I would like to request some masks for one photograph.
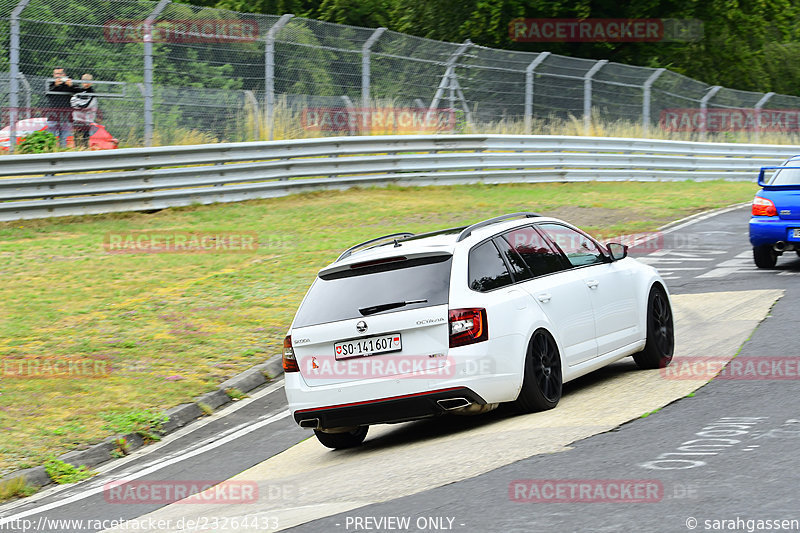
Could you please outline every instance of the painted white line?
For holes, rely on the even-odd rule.
[[[745,203],[735,204],[725,208],[717,209],[689,216],[670,223],[665,225],[660,228],[662,234],[670,233],[702,221],[706,220],[715,216],[727,213],[751,205],[750,201]]]
[[[212,449],[250,432],[246,431],[231,438],[227,438],[234,431],[240,431],[254,426],[252,420],[206,439],[197,453],[188,454],[197,445],[187,449],[183,449],[140,466],[142,470],[126,471],[99,480],[99,475],[108,474],[133,461],[139,460],[153,453],[179,439],[200,429],[213,422],[230,415],[252,403],[282,388],[284,383],[282,379],[259,391],[204,419],[200,420],[164,437],[161,441],[143,447],[129,455],[96,468],[97,476],[77,484],[57,485],[24,499],[16,501],[9,505],[0,507],[0,513],[6,513],[57,494],[79,488],[83,491],[71,496],[67,494],[65,499],[58,502],[58,506],[65,502],[76,501],[100,492],[106,483],[115,479],[135,479],[142,476],[144,471],[154,472],[173,463],[172,459],[178,457],[182,460]],[[49,504],[32,510],[33,514],[49,508]],[[13,516],[19,517],[30,516],[31,510]],[[275,416],[270,413],[261,417],[270,420]],[[0,518],[0,525],[4,524],[7,518]],[[259,421],[257,428],[268,424]],[[280,414],[288,415],[288,410]]]
[[[739,273],[762,273],[765,271],[754,267],[750,268],[740,267],[725,267],[721,268],[717,268],[706,273],[696,276],[696,278],[718,278],[725,277],[732,274]]]
[[[682,257],[649,257],[645,256],[645,257],[638,260],[647,264],[673,262],[677,263],[690,262],[708,262],[713,261],[713,258]]]
[[[695,257],[699,255],[718,255],[727,253],[726,251],[722,250],[692,249],[694,248],[683,248],[679,251],[674,249],[666,249],[657,251],[648,255],[652,257],[672,256],[683,257]]]
[[[221,446],[236,439],[289,416],[291,412],[287,409],[271,416],[267,419],[257,423],[251,424],[235,433],[200,448],[165,461],[159,461],[158,463],[126,477],[126,480],[135,480],[167,467],[181,462]],[[101,485],[64,499],[0,519],[0,526],[13,521],[61,507],[103,492],[105,485]]]
[[[750,202],[745,203],[735,204],[724,208],[716,209],[691,215],[681,219],[669,223],[660,227],[653,234],[637,240],[631,245],[631,247],[644,245],[651,241],[664,235],[670,233],[716,216],[748,206]]]
[[[732,259],[718,263],[715,267],[719,268],[726,267],[743,267],[752,266],[753,264],[751,259],[737,258]]]

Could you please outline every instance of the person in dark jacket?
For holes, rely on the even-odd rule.
[[[46,96],[47,108],[47,122],[48,130],[59,138],[59,146],[66,147],[68,136],[72,134],[72,108],[70,102],[71,96],[80,90],[66,74],[62,67],[58,67],[53,70],[53,75],[54,81],[49,83]]]

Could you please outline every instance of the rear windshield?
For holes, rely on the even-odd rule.
[[[294,327],[301,327],[443,304],[447,304],[452,260],[451,255],[440,255],[432,257],[414,258],[327,274],[317,278],[308,293],[295,318]],[[418,301],[406,305],[402,303]]]
[[[771,185],[800,185],[800,169],[787,169],[783,170],[778,170],[769,183]],[[791,166],[800,166],[800,161],[796,162],[791,162]]]

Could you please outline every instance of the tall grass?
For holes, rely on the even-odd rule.
[[[536,117],[532,120],[531,135],[554,135],[662,139],[667,140],[772,144],[800,144],[800,132],[759,132],[747,131],[702,133],[698,132],[667,131],[654,122],[646,131],[640,121],[622,120],[607,120],[599,110],[594,110],[588,129],[584,125],[583,117],[571,116],[565,118],[560,116]],[[520,118],[508,118],[499,120],[467,123],[460,111],[456,112],[456,124],[452,130],[431,131],[426,129],[392,128],[382,128],[329,131],[312,130],[304,127],[302,107],[289,105],[284,97],[277,97],[273,117],[273,140],[283,140],[346,135],[371,135],[453,133],[478,134],[503,134],[522,135],[526,133],[524,120]],[[249,105],[242,114],[237,140],[269,140],[269,129],[265,115]],[[370,108],[403,107],[390,99],[371,100]]]

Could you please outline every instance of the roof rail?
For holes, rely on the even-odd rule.
[[[423,233],[412,235],[414,236],[403,238],[400,242],[412,240],[422,239],[434,236],[445,234],[454,234],[463,230],[468,226],[461,226],[459,227],[455,227]]]
[[[345,258],[351,255],[353,252],[365,247],[372,247],[374,246],[366,246],[372,244],[376,246],[380,242],[386,240],[395,240],[414,236],[414,233],[404,232],[387,235],[366,241],[351,247],[346,250],[337,258],[336,262],[340,261]]]
[[[473,231],[478,229],[484,227],[505,221],[517,218],[534,218],[543,216],[539,214],[531,212],[518,212],[515,213],[503,215],[482,221],[467,227],[459,234],[456,242],[460,242],[470,236]]]

